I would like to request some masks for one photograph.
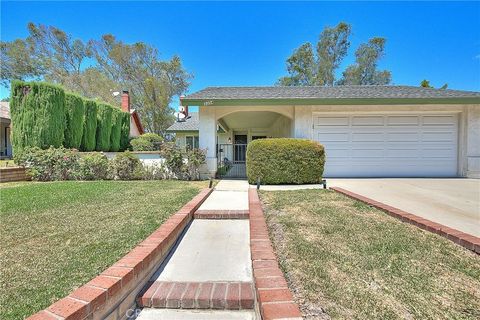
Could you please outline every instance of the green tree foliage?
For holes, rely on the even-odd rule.
[[[122,125],[121,129],[120,146],[121,150],[127,150],[129,145],[130,127],[130,114],[125,112],[122,112]]]
[[[316,48],[316,54],[314,53],[312,44],[308,43],[302,44],[287,60],[287,71],[289,75],[284,77],[280,78],[277,84],[287,86],[332,86],[336,84],[355,84],[359,85],[378,84],[388,84],[391,80],[391,72],[386,70],[382,71],[377,70],[378,62],[384,54],[385,45],[386,39],[378,37],[370,39],[368,43],[360,45],[355,54],[356,59],[354,64],[346,68],[341,79],[336,81],[335,73],[346,56],[350,45],[351,26],[344,22],[340,22],[336,27],[326,27],[322,32],[319,37]]]
[[[421,81],[420,86],[426,88],[434,88],[430,85],[430,81],[429,81],[425,79]]]
[[[354,64],[346,68],[341,79],[339,80],[338,84],[345,85],[383,85],[391,83],[391,72],[386,70],[381,71],[377,70],[379,60],[383,57],[385,48],[386,38],[376,37],[369,40],[368,43],[361,44],[355,53],[356,60]]]
[[[293,54],[287,59],[287,70],[290,75],[280,78],[278,84],[285,86],[302,86],[315,85],[316,81],[317,67],[311,43],[305,43],[295,50]]]
[[[322,32],[319,38],[317,45],[318,69],[317,80],[317,85],[322,85],[333,86],[335,81],[335,72],[346,55],[350,46],[349,37],[351,33],[351,26],[345,22],[341,22],[335,27],[326,27]]]
[[[112,116],[113,108],[105,103],[97,103],[98,107],[97,112],[97,122],[96,145],[96,151],[110,151],[110,139],[112,128]]]
[[[83,133],[84,125],[84,121],[85,109],[84,104],[82,98],[74,94],[66,93],[65,96],[65,125],[64,140],[63,145],[67,148],[72,148],[79,149],[81,145]]]
[[[173,98],[185,92],[188,87],[191,76],[184,69],[178,55],[166,60],[161,60],[157,49],[143,42],[126,44],[111,35],[105,35],[98,39],[94,39],[84,42],[55,27],[29,23],[28,27],[29,35],[26,39],[20,39],[10,42],[1,42],[2,65],[1,70],[1,83],[7,87],[12,79],[27,79],[36,77],[60,84],[69,90],[91,99],[104,101],[113,105],[119,105],[119,100],[112,95],[113,91],[128,89],[131,95],[131,100],[140,115],[144,127],[149,131],[161,134],[174,121],[172,108],[170,106]]]
[[[302,44],[287,60],[287,70],[289,75],[279,79],[278,84],[288,86],[298,86],[311,85],[330,86],[334,85],[335,79],[335,72],[346,55],[350,44],[348,39],[351,33],[351,26],[344,22],[340,22],[336,27],[326,27],[322,32],[319,37],[316,48],[316,56],[311,43]]]
[[[10,101],[12,122],[14,123],[12,131],[12,145],[15,152],[20,152],[26,147],[34,147],[47,148],[50,146],[61,147],[64,139],[65,117],[65,94],[63,89],[57,86],[44,83],[34,82],[27,83],[20,81],[13,81],[12,86],[11,97]]]
[[[112,123],[111,127],[110,144],[110,151],[119,151],[121,146],[121,134],[123,119],[123,112],[118,108],[112,108]]]
[[[96,141],[97,119],[97,103],[92,100],[85,100],[84,102],[85,110],[85,114],[84,127],[82,139],[81,150],[84,151],[94,151],[96,146]]]

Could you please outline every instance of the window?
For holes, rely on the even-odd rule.
[[[198,149],[199,147],[199,137],[197,136],[186,136],[186,148],[189,149]]]

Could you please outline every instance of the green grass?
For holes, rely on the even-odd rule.
[[[192,183],[179,181],[110,181],[76,182],[65,182],[37,183],[30,182],[2,184],[0,190],[1,246],[0,253],[1,275],[0,312],[2,319],[20,319],[46,307],[58,299],[64,297],[77,287],[82,285],[111,265],[156,229],[164,221],[198,193],[200,187],[205,187],[207,182]]]
[[[480,257],[444,238],[401,222],[374,208],[331,191],[315,190],[260,192],[271,235],[283,269],[306,318],[361,319],[480,319]]]

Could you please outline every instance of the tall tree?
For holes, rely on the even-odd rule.
[[[319,38],[317,45],[318,69],[317,79],[316,83],[319,85],[333,86],[335,81],[335,72],[345,57],[350,46],[349,37],[351,33],[351,26],[345,22],[341,22],[335,27],[326,27],[322,32]]]
[[[337,83],[341,85],[383,85],[391,83],[391,72],[387,70],[381,71],[377,70],[379,60],[383,57],[385,48],[386,38],[375,37],[366,42],[368,43],[361,44],[355,53],[355,64],[348,66],[344,72],[342,77]]]
[[[344,22],[340,22],[336,27],[326,27],[322,32],[319,37],[316,48],[316,55],[314,54],[312,44],[308,42],[303,44],[298,48],[294,52],[287,60],[287,71],[289,75],[279,79],[278,84],[288,86],[325,85],[330,86],[334,85],[335,79],[335,71],[343,60],[347,53],[350,43],[348,39],[351,33],[351,26]]]
[[[184,70],[179,57],[175,56],[170,60],[164,61],[158,60],[159,55],[157,49],[144,43],[126,44],[117,40],[113,35],[104,35],[100,41],[90,41],[89,45],[101,71],[114,81],[120,83],[131,92],[133,103],[139,106],[139,112],[149,131],[162,134],[173,120],[173,111],[170,107],[173,97],[182,94],[188,87],[191,76]]]
[[[19,39],[12,42],[1,42],[1,84],[7,87],[12,79],[22,80],[37,77],[44,80],[61,84],[68,89],[90,98],[99,99],[114,104],[119,104],[118,100],[113,96],[111,92],[126,89],[130,91],[132,96],[132,102],[137,109],[147,130],[161,134],[173,122],[173,111],[170,107],[173,97],[184,93],[188,87],[191,75],[185,71],[178,56],[175,56],[169,60],[160,60],[158,50],[150,45],[140,42],[132,44],[126,44],[118,40],[112,35],[105,35],[99,40],[90,40],[86,42],[76,39],[58,28],[28,23],[29,36],[25,39]]]
[[[285,86],[304,86],[313,85],[316,83],[317,71],[317,66],[314,55],[312,45],[309,43],[305,43],[295,50],[293,54],[287,59],[287,70],[290,76],[286,76],[279,79],[279,84]]]
[[[426,88],[434,88],[430,85],[430,81],[425,79],[421,81],[420,86]]]

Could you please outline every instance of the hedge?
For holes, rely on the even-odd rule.
[[[67,148],[72,148],[79,149],[81,145],[83,132],[84,128],[84,121],[85,109],[83,99],[79,96],[69,93],[65,93],[65,125],[64,140],[63,145]]]
[[[120,150],[121,140],[120,142],[121,136],[121,132],[123,120],[123,115],[122,111],[118,108],[113,108],[112,117],[112,122],[110,138],[110,151],[118,151]]]
[[[325,156],[324,149],[322,145],[316,142],[305,139],[278,138],[272,139],[261,139],[255,140],[248,144],[246,158],[247,175],[249,183],[253,184],[257,182],[257,178],[260,178],[261,184],[298,184],[317,183],[321,182],[324,168]]]
[[[41,148],[47,148],[51,146],[59,147],[63,144],[65,123],[65,105],[64,107],[65,95],[64,90],[58,86],[40,82],[34,82],[12,81],[11,88],[11,116],[13,125],[12,128],[12,145],[15,152],[21,152],[25,147],[32,146],[37,146]]]
[[[105,103],[98,103],[97,120],[96,151],[110,151],[110,138],[112,126],[112,116],[113,108]]]
[[[94,151],[96,146],[96,141],[97,119],[97,102],[90,100],[85,100],[84,103],[85,108],[84,125],[82,141],[81,148],[82,151]]]
[[[129,145],[130,129],[130,119],[131,115],[130,114],[126,112],[122,112],[122,125],[121,129],[120,146],[121,150],[125,150],[127,149]]]

